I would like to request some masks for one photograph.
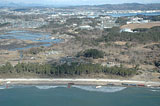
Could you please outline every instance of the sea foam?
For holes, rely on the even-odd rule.
[[[111,92],[109,93],[121,91],[127,88],[125,87],[114,87],[102,86],[101,88],[97,88],[94,86],[79,86],[73,85],[72,87],[78,88],[84,90],[88,91],[101,92],[105,92],[106,93]]]
[[[112,93],[113,92],[123,91],[122,90],[126,89],[126,87],[119,87],[115,86],[111,87],[107,86],[103,86],[99,88],[96,88],[96,86],[88,86],[76,85],[72,85],[71,87],[80,89],[88,91],[101,92],[107,92],[105,93],[110,92]],[[16,86],[10,86],[7,88],[11,88],[9,89],[14,88],[22,88],[31,87],[35,87],[39,89],[45,90],[49,89],[62,88],[67,88],[67,86],[65,85],[53,85],[55,86],[49,85],[42,85],[34,86],[16,85],[18,86],[14,85]],[[6,89],[6,87],[4,86],[0,86],[0,89]]]
[[[152,87],[150,91],[155,92],[160,92],[160,87]]]
[[[150,90],[153,92],[160,92],[160,90]]]
[[[59,86],[35,86],[36,88],[41,89],[46,89],[57,88]]]
[[[0,86],[0,89],[6,89],[6,87],[4,86]]]

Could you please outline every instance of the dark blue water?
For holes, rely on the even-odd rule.
[[[0,92],[0,106],[160,106],[160,89],[158,88],[134,88],[114,87],[104,87],[97,89],[93,86],[76,86],[72,88],[66,88],[66,86],[39,86],[35,87],[35,86],[26,87],[22,86],[24,87],[14,87],[10,89],[1,89]]]
[[[113,17],[118,17],[127,16],[131,16],[142,15],[151,16],[160,15],[160,12],[154,12],[152,13],[122,13],[114,14],[116,13],[107,14],[105,15],[109,15]]]

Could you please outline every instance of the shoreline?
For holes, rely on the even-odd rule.
[[[53,79],[49,78],[27,78],[29,79],[25,78],[8,78],[6,79],[0,79],[0,85],[6,85],[4,84],[13,85],[11,84],[16,85],[66,85],[70,83],[77,85],[97,85],[95,86],[99,85],[103,86],[107,85],[120,86],[133,86],[137,85],[135,86],[152,87],[160,87],[160,82],[143,81],[129,80],[110,79],[81,79],[83,78],[79,79],[73,78],[74,79],[58,78]]]

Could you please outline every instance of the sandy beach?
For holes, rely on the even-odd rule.
[[[48,79],[50,78],[40,79],[41,78],[37,79],[38,78],[34,79],[30,79],[32,78],[26,79],[28,78],[23,78],[13,79],[10,78],[6,79],[0,79],[0,83],[1,85],[6,84],[23,84],[27,85],[40,84],[64,84],[73,83],[79,85],[106,85],[110,84],[117,85],[122,85],[123,83],[128,84],[134,84],[138,85],[139,84],[143,84],[144,86],[155,87],[160,87],[160,82],[156,82],[144,81],[128,80],[111,79],[68,79],[62,78]]]

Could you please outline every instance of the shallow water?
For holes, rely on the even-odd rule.
[[[103,86],[102,88],[96,89],[95,86],[79,86],[75,85],[71,88],[67,88],[66,85],[60,85],[50,86],[41,85],[37,86],[14,86],[10,87],[7,89],[0,89],[0,106],[160,106],[160,88],[136,88],[116,87],[111,87]]]
[[[9,32],[8,32],[2,35],[0,35],[1,39],[12,39],[27,40],[35,41],[46,42],[51,42],[52,41],[49,37],[51,36],[48,34],[41,33],[37,33],[26,31],[11,31]]]
[[[13,50],[21,50],[34,47],[46,46],[50,46],[54,43],[58,43],[62,41],[61,39],[51,39],[51,35],[50,34],[42,33],[38,33],[26,31],[9,31],[11,32],[7,32],[4,34],[0,35],[0,39],[11,39],[26,40],[34,41],[38,42],[43,43],[45,44],[34,45],[30,45],[25,47],[10,49]]]

